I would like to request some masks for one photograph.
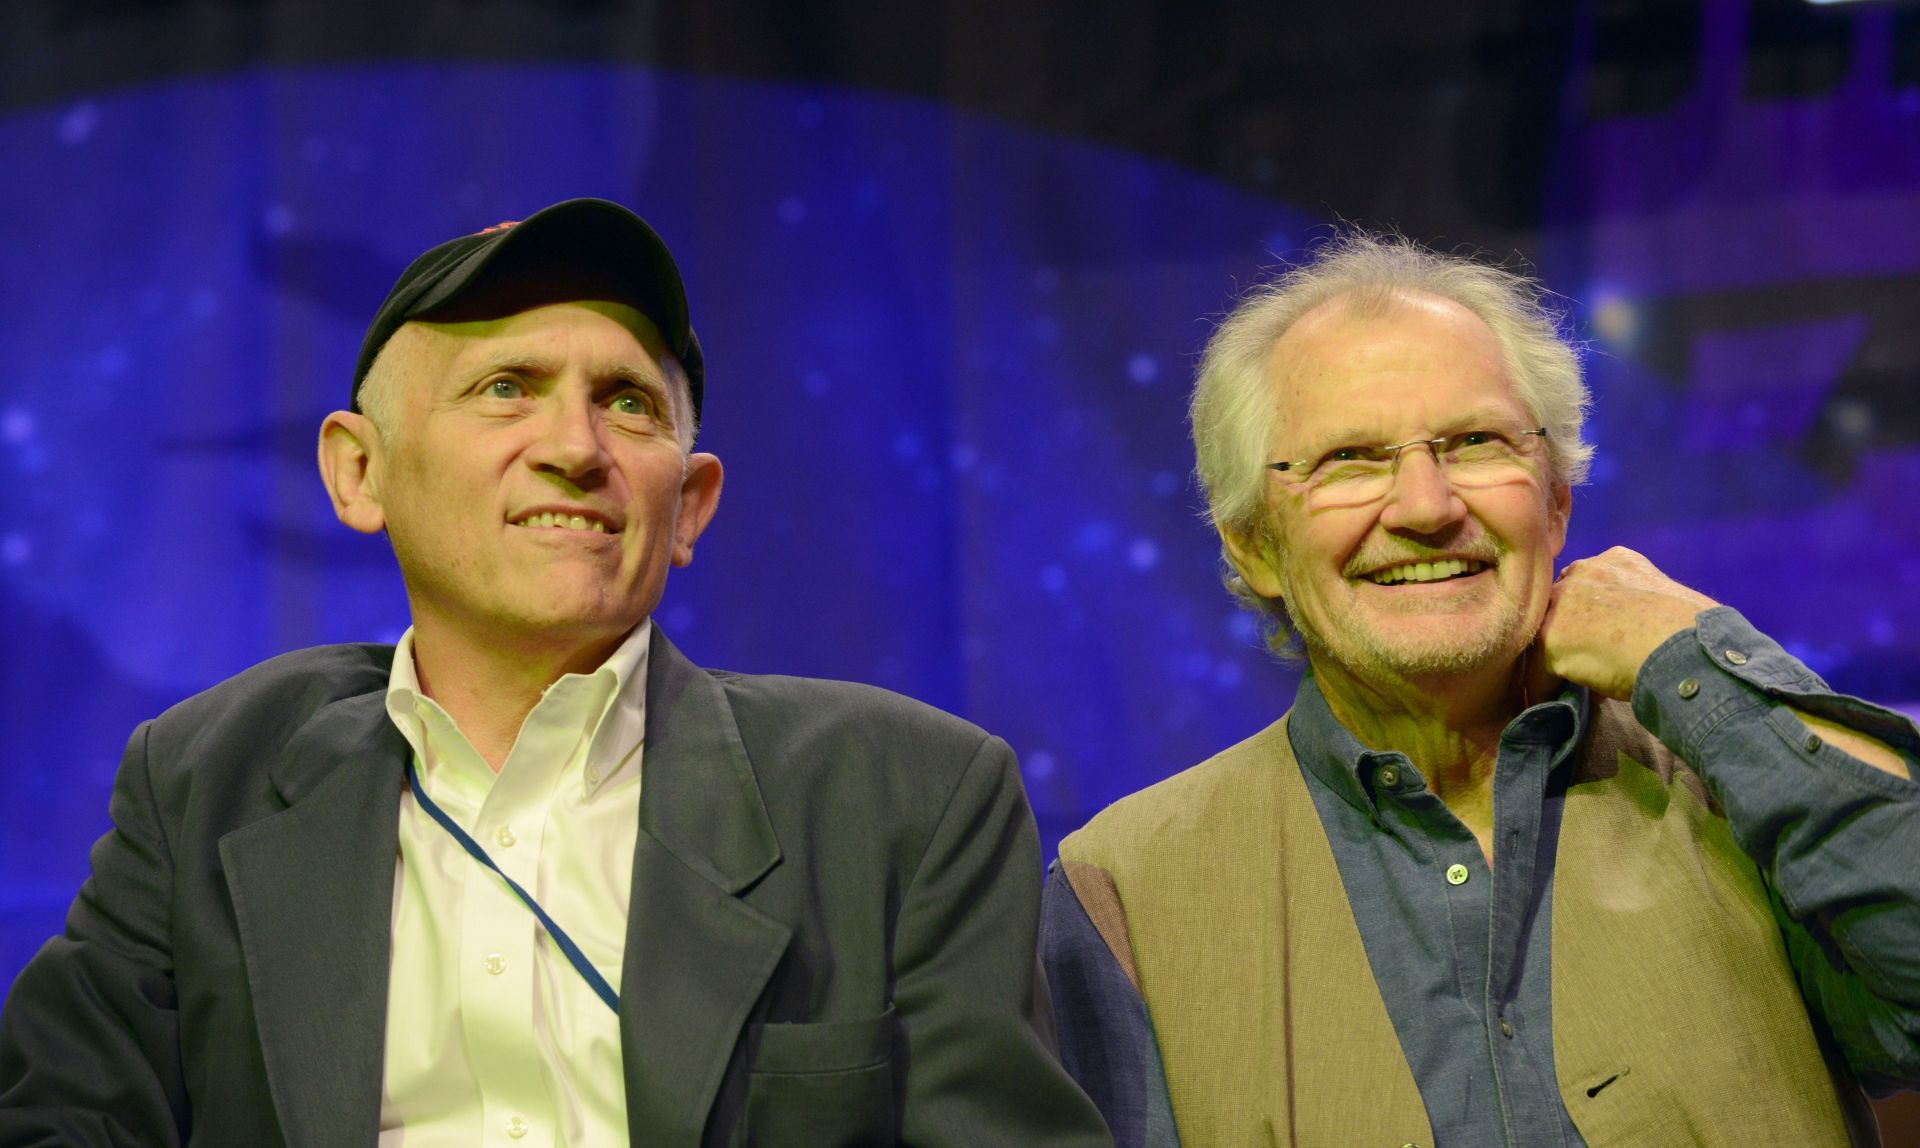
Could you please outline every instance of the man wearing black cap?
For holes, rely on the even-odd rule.
[[[339,518],[356,530],[390,536],[414,621],[395,647],[331,646],[278,657],[178,706],[136,731],[116,781],[112,819],[65,929],[20,975],[0,1021],[0,1144],[358,1145],[1053,1144],[1110,1144],[1097,1114],[1056,1063],[1033,953],[1039,866],[1035,833],[1009,749],[971,726],[890,693],[838,683],[708,673],[687,662],[648,620],[671,565],[686,565],[719,500],[720,461],[691,449],[703,402],[703,360],[672,257],[642,220],[606,201],[576,200],[433,249],[407,268],[367,331],[351,405],[322,424],[319,467]]]

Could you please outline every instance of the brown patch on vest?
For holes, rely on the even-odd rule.
[[[1681,785],[1715,816],[1724,818],[1724,813],[1699,777],[1685,761],[1669,750],[1633,716],[1630,703],[1594,696],[1588,735],[1576,752],[1573,780],[1575,784],[1613,779],[1619,772],[1619,759],[1623,755],[1653,771],[1665,786]]]
[[[1090,864],[1062,859],[1062,868],[1077,898],[1124,974],[1138,993],[1141,988],[1128,936],[1125,915],[1114,878],[1105,870]]]

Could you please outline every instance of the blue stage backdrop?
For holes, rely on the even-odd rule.
[[[362,326],[403,261],[432,243],[579,194],[619,199],[651,219],[682,260],[710,365],[706,445],[728,462],[727,497],[691,569],[675,573],[656,619],[704,665],[849,678],[904,691],[984,724],[1018,749],[1047,845],[1109,801],[1201,759],[1277,717],[1294,684],[1218,587],[1216,547],[1192,484],[1182,408],[1196,349],[1237,288],[1313,236],[1342,204],[1279,204],[1166,164],[907,99],[619,67],[398,64],[229,74],[168,81],[0,116],[0,300],[7,363],[0,394],[0,621],[14,644],[0,677],[0,986],[58,924],[105,818],[108,781],[135,723],[262,658],[310,643],[395,638],[407,619],[385,544],[334,522],[311,461],[319,419],[343,401]],[[1899,704],[1920,699],[1920,403],[1914,395],[1920,268],[1920,110],[1913,93],[1862,80],[1810,98],[1744,103],[1738,75],[1709,64],[1691,94],[1661,111],[1600,121],[1569,113],[1552,155],[1533,258],[1592,342],[1597,479],[1576,495],[1571,555],[1622,542],[1748,614],[1841,687]]]

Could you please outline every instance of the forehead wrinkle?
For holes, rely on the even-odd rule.
[[[1532,417],[1518,397],[1497,348],[1485,345],[1493,336],[1476,314],[1453,301],[1423,293],[1391,290],[1374,299],[1342,294],[1313,308],[1275,341],[1268,355],[1275,434],[1317,443],[1385,443],[1414,437],[1355,425],[1351,417],[1339,427],[1316,431],[1303,423],[1300,407],[1316,405],[1309,397],[1352,377],[1391,384],[1404,401],[1384,405],[1375,399],[1360,405],[1379,411],[1379,425],[1403,425],[1407,409],[1420,410],[1421,381],[1438,372],[1451,379],[1462,369],[1486,392],[1464,413],[1433,422],[1424,432],[1425,438],[1486,424]],[[1440,340],[1403,337],[1403,325],[1435,322],[1442,324]]]
[[[563,326],[530,326],[515,330],[510,327],[530,312],[561,306],[576,306],[611,319],[628,331],[640,353],[636,355],[618,354],[586,364],[586,374],[596,380],[612,378],[637,382],[666,383],[665,372],[655,356],[669,354],[648,317],[627,305],[597,300],[577,300],[562,304],[549,304],[499,317],[439,322],[418,319],[401,330],[418,330],[424,341],[458,344],[448,352],[447,369],[463,377],[475,377],[496,371],[516,369],[547,378],[564,373],[572,357],[570,348],[577,333]]]
[[[1497,340],[1482,318],[1464,305],[1439,295],[1385,284],[1375,288],[1349,291],[1318,303],[1282,332],[1269,351],[1268,361],[1278,380],[1290,380],[1303,375],[1327,373],[1332,365],[1322,361],[1312,363],[1319,370],[1305,370],[1329,337],[1346,332],[1373,333],[1393,330],[1406,322],[1435,322],[1454,330],[1456,344],[1479,343],[1474,356],[1484,358],[1492,374],[1504,378],[1506,371]],[[1383,357],[1380,346],[1361,341],[1359,360],[1377,364]],[[1403,353],[1411,347],[1396,348]]]
[[[506,328],[529,312],[554,307],[576,306],[612,320],[626,330],[636,345],[586,364],[585,373],[596,390],[612,380],[653,392],[666,403],[674,435],[684,452],[691,449],[697,431],[686,373],[649,316],[627,303],[588,298],[542,304],[496,317],[437,321],[431,318],[411,320],[397,331],[389,345],[401,343],[410,363],[420,366],[413,374],[428,376],[427,385],[407,387],[414,394],[434,390],[441,385],[470,383],[495,372],[518,369],[535,379],[551,379],[563,373],[570,354],[559,348],[571,345],[573,333],[537,325],[515,331]]]

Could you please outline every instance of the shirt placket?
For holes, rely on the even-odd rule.
[[[466,882],[461,951],[461,999],[470,1059],[482,1099],[484,1143],[491,1148],[547,1148],[556,1142],[557,1119],[547,1085],[549,1073],[531,1036],[540,965],[537,918],[504,881],[475,863]],[[526,721],[514,748],[468,830],[504,873],[537,898],[547,809],[561,769],[554,762],[572,751],[564,734],[537,712]]]
[[[1405,756],[1393,752],[1374,757],[1373,783],[1385,828],[1416,858],[1421,881],[1428,886],[1422,896],[1434,898],[1444,909],[1451,975],[1457,999],[1486,1027],[1485,988],[1488,965],[1492,884],[1486,861],[1472,832],[1427,787],[1424,778]],[[1484,1067],[1470,1075],[1486,1079],[1498,1105],[1500,1083],[1490,1047]]]
[[[1536,904],[1536,866],[1545,780],[1550,766],[1551,745],[1509,732],[1501,744],[1494,774],[1494,810],[1493,847],[1497,861],[1490,877],[1488,947],[1483,1012],[1507,1142],[1513,1145],[1515,1128],[1530,1129],[1530,1135],[1545,1135],[1562,1127],[1556,1083],[1540,1071],[1540,1065],[1552,1062],[1535,1049],[1533,1025],[1518,1003],[1524,942]]]
[[[403,1135],[484,1145],[574,1145],[613,1137],[626,1126],[617,1020],[552,942],[522,899],[404,793],[399,862],[396,870],[394,954],[382,1144]],[[618,767],[642,738],[647,628],[642,626],[615,657],[590,675],[567,674],[548,688],[527,718],[502,770],[491,769],[440,706],[417,690],[408,633],[397,651],[387,699],[389,716],[416,750],[422,789],[490,858],[576,937],[617,989],[625,936],[626,899],[609,908],[580,892],[625,886],[637,824],[637,751],[631,768]],[[627,816],[614,819],[615,832],[584,832],[579,811],[617,782]],[[629,698],[622,667],[640,672]],[[597,783],[585,777],[590,755],[599,775]]]

